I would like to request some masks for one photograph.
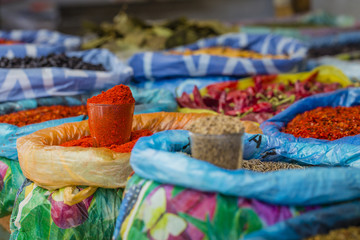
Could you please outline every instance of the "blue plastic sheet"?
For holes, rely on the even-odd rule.
[[[255,51],[264,54],[284,54],[289,56],[289,59],[259,59],[233,58],[209,55],[192,55],[188,56],[176,55],[172,55],[162,52],[148,52],[135,54],[129,61],[129,65],[134,69],[134,78],[138,81],[157,81],[164,78],[187,77],[216,76],[241,76],[257,74],[273,74],[292,71],[295,71],[306,55],[306,48],[299,41],[289,38],[268,34],[262,34],[258,35],[254,34],[234,33],[236,34],[228,34],[218,37],[201,40],[193,44],[175,49],[182,51],[186,48],[194,50],[205,47],[220,46],[225,46]]]
[[[352,32],[339,33],[321,37],[317,37],[310,40],[308,44],[310,48],[331,47],[337,45],[342,45],[352,43],[356,43],[360,41],[360,31],[350,31]]]
[[[132,76],[133,72],[131,68],[125,65],[114,55],[107,50],[101,49],[94,49],[87,51],[69,52],[65,53],[69,56],[74,56],[82,58],[86,62],[94,64],[101,64],[105,67],[106,71],[75,70],[72,69],[55,67],[48,68],[14,69],[0,68],[0,102],[13,101],[52,96],[58,96],[75,95],[85,93],[89,91],[99,90],[109,88],[122,83],[127,83]]]
[[[42,129],[50,127],[54,127],[65,123],[74,122],[85,120],[88,116],[79,116],[75,117],[60,119],[19,127],[8,124],[0,123],[0,157],[6,157],[13,160],[18,160],[16,145],[16,140],[21,137]],[[132,87],[131,89],[136,102],[135,110],[135,114],[147,113],[163,111],[171,112],[176,110],[177,104],[173,96],[170,92],[161,89],[155,90],[145,90]],[[0,103],[0,115],[18,111],[32,109],[41,106],[63,105],[72,106],[86,104],[87,99],[92,96],[99,94],[101,92],[93,92],[91,93],[69,97],[54,97],[24,100],[15,102]]]
[[[320,107],[331,106],[331,107],[342,106],[347,106],[345,107],[360,105],[360,88],[349,88],[330,93],[316,95],[305,98],[295,103],[285,110],[272,118],[264,122],[261,126],[263,133],[268,136],[263,136],[262,151],[271,150],[274,158],[279,157],[291,159],[308,164],[319,165],[348,166],[360,167],[360,135],[346,137],[332,141],[310,138],[297,138],[292,135],[281,132],[281,129],[298,114]]]
[[[177,96],[181,96],[183,92],[190,93],[193,91],[194,86],[196,86],[200,89],[212,84],[221,82],[234,80],[238,80],[237,78],[226,76],[221,76],[217,77],[196,77],[163,79],[155,81],[144,82],[134,83],[133,81],[132,85],[142,88],[147,89],[159,89],[157,88],[165,89],[169,91]]]
[[[159,112],[163,111],[168,112],[175,112],[177,109],[177,103],[172,93],[164,89],[157,89],[149,90],[141,89],[133,87],[130,87],[134,98],[136,102],[135,109],[135,114],[146,113]]]
[[[189,153],[189,136],[188,131],[182,130],[171,130],[154,134],[153,136],[141,138],[135,146],[132,152],[130,163],[135,173],[144,178],[164,183],[181,186],[187,188],[191,188],[207,192],[218,192],[226,195],[257,199],[269,203],[284,205],[305,206],[323,204],[329,204],[346,201],[354,200],[360,198],[360,173],[358,169],[352,168],[340,167],[332,168],[320,167],[304,169],[298,169],[261,173],[242,169],[236,170],[226,170],[204,161],[194,159],[184,154],[180,153],[181,151]],[[245,140],[244,152],[247,148],[247,141]]]
[[[0,31],[0,37],[9,40],[13,40],[22,42],[21,44],[7,45],[0,45],[0,57],[6,56],[10,58],[15,57],[24,57],[26,56],[35,57],[47,55],[51,53],[60,53],[66,51],[71,51],[76,50],[80,47],[81,43],[81,39],[80,37],[63,34],[54,31],[44,30],[12,30],[10,31]]]

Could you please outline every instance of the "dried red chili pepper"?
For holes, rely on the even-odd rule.
[[[238,85],[238,81],[229,81],[207,86],[207,95],[203,97],[199,95],[199,91],[196,87],[193,92],[194,100],[192,100],[188,94],[184,93],[177,101],[181,107],[185,107],[199,109],[210,109],[227,115],[236,116],[243,118],[248,114],[263,113],[260,117],[256,118],[260,123],[286,108],[295,101],[314,94],[333,91],[341,87],[339,83],[321,83],[316,81],[318,74],[317,71],[309,75],[304,81],[289,82],[286,86],[284,83],[274,83],[278,75],[253,76],[254,85],[244,90],[237,89]]]
[[[294,135],[296,137],[309,138],[313,138],[331,140],[335,140],[343,137],[352,136],[360,134],[360,106],[350,107],[344,107],[340,106],[335,108],[331,107],[319,107],[310,111],[305,112],[296,116],[293,120],[291,120],[283,130],[283,132]]]
[[[65,106],[57,105],[55,106],[44,106],[29,110],[25,110],[0,116],[0,123],[6,123],[14,125],[20,127],[31,124],[39,123],[51,120],[77,116],[82,115],[87,115],[86,106]]]

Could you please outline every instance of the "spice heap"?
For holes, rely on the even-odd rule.
[[[21,42],[12,40],[8,40],[3,38],[0,38],[0,46],[1,44],[6,45],[21,44]]]
[[[241,133],[244,131],[244,127],[240,120],[237,119],[233,117],[221,115],[217,115],[215,116],[211,116],[200,118],[192,122],[187,128],[187,130],[191,131],[191,132],[200,134],[217,135],[232,134]]]
[[[14,125],[21,127],[27,125],[32,124],[58,119],[83,115],[87,115],[86,106],[65,106],[57,105],[55,106],[45,106],[39,107],[34,109],[21,111],[0,116],[0,123],[6,123]]]
[[[238,81],[232,81],[214,84],[206,87],[207,95],[201,96],[199,89],[195,86],[193,92],[193,101],[188,94],[184,92],[181,97],[176,100],[181,107],[196,109],[206,109],[232,116],[237,116],[244,120],[255,121],[261,123],[287,108],[291,104],[295,101],[314,94],[334,91],[342,86],[337,83],[325,84],[316,81],[317,71],[302,81],[291,82],[286,85],[283,83],[273,83],[277,75],[259,76],[253,76],[254,85],[244,90],[239,90],[238,85],[242,83]]]
[[[129,87],[124,85],[119,85],[87,100],[87,104],[89,119],[89,126],[91,135],[96,141],[98,146],[106,147],[115,144],[122,144],[128,142],[130,139],[132,124],[135,102]]]
[[[100,94],[92,97],[87,100],[87,103],[102,104],[126,104],[135,103],[135,99],[133,98],[132,93],[129,87],[125,85],[121,84],[120,84],[106,91],[104,91]]]
[[[196,55],[205,54],[218,56],[229,57],[237,57],[255,59],[269,58],[276,59],[287,59],[288,57],[284,55],[279,55],[261,54],[253,51],[237,49],[228,47],[211,47],[207,48],[203,48],[195,50],[186,49],[186,50],[179,52],[181,51],[169,51],[170,54],[183,55]]]
[[[215,115],[217,116],[212,116],[200,118],[191,123],[187,128],[191,133],[191,148],[192,156],[195,158],[210,162],[220,167],[230,169],[234,169],[241,167],[242,157],[242,136],[244,131],[244,127],[240,120],[233,117],[221,115]]]
[[[144,129],[145,130],[141,130],[133,131],[131,134],[131,141],[121,145],[112,145],[106,148],[110,149],[116,152],[124,153],[128,153],[131,152],[131,151],[138,140],[139,138],[147,136],[151,136],[153,134],[150,130]],[[72,140],[64,143],[59,146],[68,147],[72,147],[76,146],[83,147],[94,147],[94,145],[93,140],[91,136],[84,136],[77,140]]]
[[[131,132],[132,122],[135,100],[132,95],[131,91],[129,87],[121,84],[114,87],[102,93],[87,100],[89,116],[89,125],[91,136],[84,136],[79,139],[66,142],[60,145],[64,147],[71,147],[75,146],[84,147],[104,147],[112,150],[116,152],[125,153],[131,152],[132,149],[139,138],[145,136],[150,136],[154,133],[146,129]],[[126,140],[124,135],[128,131],[129,134]]]
[[[294,135],[295,137],[310,138],[324,139],[329,140],[334,140],[349,136],[360,134],[360,106],[348,107],[343,107],[339,106],[337,107],[319,107],[315,109],[299,114],[287,124],[287,125],[283,130],[283,132]]]
[[[100,64],[96,64],[96,65],[89,63],[83,61],[82,58],[74,57],[69,57],[64,54],[50,54],[49,56],[43,57],[34,58],[30,57],[18,58],[12,58],[0,57],[0,68],[33,68],[54,67],[58,67],[74,69],[84,70],[105,71],[105,68]]]
[[[333,230],[331,231],[327,234],[314,236],[314,237],[307,238],[307,240],[356,240],[360,239],[360,226],[353,226],[351,227]]]
[[[243,163],[242,167],[245,169],[251,170],[253,171],[264,172],[281,170],[288,169],[301,169],[305,168],[299,165],[283,162],[268,162],[262,161],[255,159],[252,160],[249,160],[243,161]]]

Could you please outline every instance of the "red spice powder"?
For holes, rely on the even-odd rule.
[[[313,138],[330,140],[334,140],[349,136],[352,136],[360,134],[360,106],[346,107],[339,106],[334,108],[332,107],[319,107],[310,111],[305,112],[296,116],[293,120],[291,120],[283,130],[283,132],[291,134],[296,137],[309,138]]]
[[[153,134],[150,130],[145,129],[141,130],[133,131],[131,135],[131,141],[121,145],[111,145],[110,147],[106,147],[116,152],[124,153],[128,153],[131,152],[131,151],[138,140],[139,138],[147,136],[151,136]],[[64,143],[59,146],[68,147],[78,146],[81,147],[93,147],[93,139],[89,136],[85,136],[77,140],[72,140]]]
[[[87,103],[104,104],[124,104],[135,103],[135,99],[133,98],[132,93],[129,87],[124,85],[120,84],[104,92],[104,90],[102,93],[87,100]]]
[[[38,123],[47,121],[52,120],[70,117],[73,117],[81,115],[87,115],[87,111],[86,106],[68,106],[56,105],[54,106],[44,106],[33,109],[16,112],[0,116],[0,123],[5,123],[15,125],[19,127],[26,126],[26,125]]]

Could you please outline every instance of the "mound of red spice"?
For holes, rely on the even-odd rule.
[[[103,91],[102,93],[87,100],[87,103],[104,104],[124,104],[135,103],[135,99],[133,98],[132,93],[129,87],[124,85],[120,84],[106,91]]]
[[[5,123],[15,125],[19,127],[42,122],[58,119],[83,115],[87,115],[87,111],[86,106],[65,106],[58,105],[54,106],[44,106],[33,109],[20,111],[18,112],[7,114],[0,116],[0,123]]]
[[[343,107],[340,106],[336,107],[319,107],[310,111],[305,112],[296,116],[293,120],[291,120],[283,130],[283,132],[294,135],[295,137],[310,138],[324,139],[329,140],[334,140],[349,136],[360,134],[360,106],[348,107]]]
[[[142,130],[138,130],[131,133],[131,141],[121,145],[111,145],[110,147],[106,147],[116,152],[125,153],[131,152],[131,151],[138,140],[139,138],[147,136],[151,136],[153,134],[150,130],[144,129]],[[64,143],[59,146],[68,147],[72,147],[76,146],[83,147],[93,147],[93,141],[91,137],[92,136],[85,136],[77,140],[72,140]]]

